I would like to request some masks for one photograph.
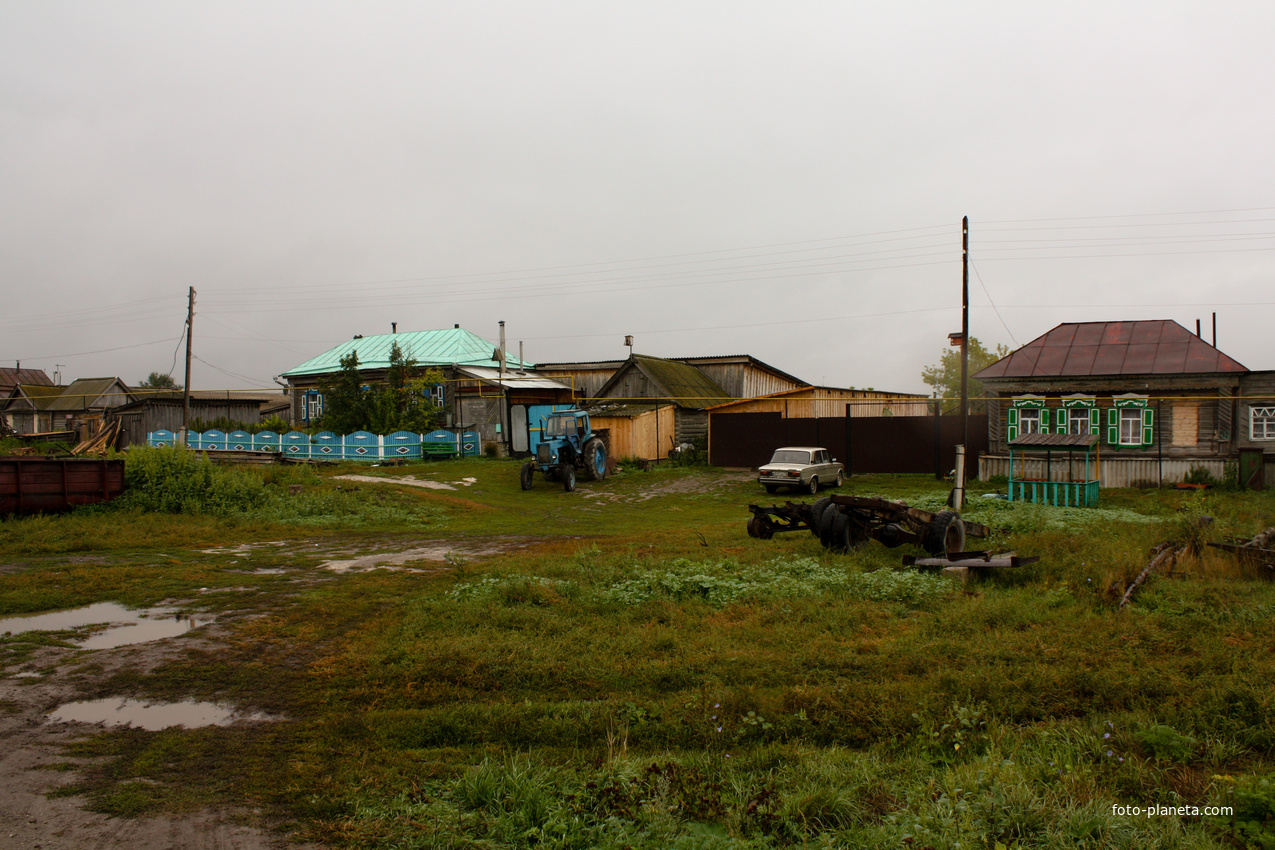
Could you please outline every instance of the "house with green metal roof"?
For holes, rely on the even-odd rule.
[[[445,329],[371,335],[358,335],[283,373],[280,377],[287,381],[293,398],[292,421],[305,424],[323,416],[324,386],[333,384],[341,368],[341,359],[357,353],[360,373],[369,385],[385,380],[393,347],[396,343],[404,355],[423,368],[442,371],[442,380],[432,391],[446,412],[446,427],[478,431],[484,441],[503,443],[508,436],[505,432],[511,405],[570,404],[574,396],[569,384],[534,374],[535,365],[505,352],[503,372],[498,345],[456,325]]]

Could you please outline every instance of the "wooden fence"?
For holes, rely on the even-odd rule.
[[[295,431],[284,434],[268,431],[251,434],[244,431],[223,432],[218,429],[188,434],[187,447],[199,451],[250,451],[279,453],[290,458],[312,460],[376,461],[478,456],[481,448],[479,436],[476,432],[457,433],[443,430],[423,434],[401,431],[384,436],[362,431],[342,436],[327,430],[313,435]],[[147,446],[169,446],[181,443],[179,434],[164,429],[147,434]]]

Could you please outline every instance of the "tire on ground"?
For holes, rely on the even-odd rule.
[[[823,511],[831,501],[830,497],[825,497],[814,502],[810,512],[810,531],[813,536],[819,537],[819,520]]]
[[[521,490],[532,490],[535,465],[533,461],[528,461],[521,467],[520,478]]]
[[[963,520],[955,511],[942,511],[935,516],[922,535],[922,548],[933,557],[946,557],[951,553],[964,551],[966,536]]]
[[[574,467],[568,464],[564,464],[561,468],[561,478],[563,485],[565,491],[570,492],[574,490],[576,481],[575,471]]]

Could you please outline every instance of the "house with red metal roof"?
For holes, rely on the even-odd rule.
[[[982,478],[1009,474],[1009,442],[1030,434],[1096,434],[1100,478],[1104,487],[1156,486],[1182,481],[1193,470],[1202,468],[1220,480],[1238,463],[1243,480],[1256,484],[1275,472],[1275,372],[1254,372],[1172,320],[1064,323],[972,376],[982,382],[989,402],[989,449],[979,467]],[[1055,473],[1047,459],[1039,474],[1053,481]]]

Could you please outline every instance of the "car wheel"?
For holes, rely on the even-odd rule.
[[[808,487],[809,493],[813,495],[818,493],[819,487],[819,480],[817,476],[812,476],[809,482]]]
[[[774,494],[778,489],[777,485],[768,483],[763,485],[766,492],[770,494]]]
[[[842,470],[838,470],[836,475],[835,482],[834,486],[839,488],[844,482],[844,475]]]

